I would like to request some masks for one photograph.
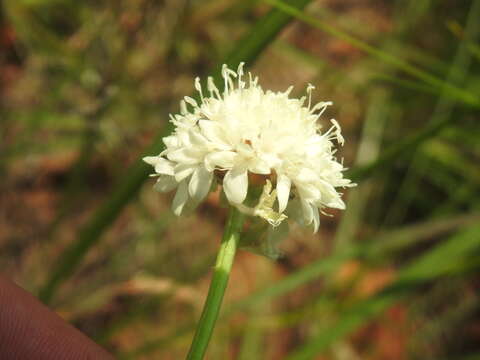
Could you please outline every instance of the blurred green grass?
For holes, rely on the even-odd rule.
[[[225,215],[214,196],[191,218],[177,220],[169,211],[170,195],[154,195],[147,179],[149,168],[136,159],[161,150],[160,138],[169,131],[168,113],[177,111],[178,99],[192,92],[194,76],[218,75],[219,64],[246,62],[266,87],[281,90],[293,84],[298,95],[309,81],[316,86],[315,98],[335,101],[330,115],[341,123],[348,141],[341,154],[358,186],[347,194],[347,210],[323,221],[318,236],[296,228],[282,245],[285,257],[275,262],[244,252],[237,259],[222,318],[210,348],[210,359],[470,359],[479,353],[478,314],[479,186],[480,128],[478,124],[480,1],[469,2],[416,0],[402,1],[359,0],[289,1],[180,0],[176,1],[132,0],[97,2],[4,0],[0,15],[0,120],[0,166],[1,180],[0,225],[1,269],[43,299],[64,316],[119,357],[176,359],[184,356],[206,292],[209,275]]]

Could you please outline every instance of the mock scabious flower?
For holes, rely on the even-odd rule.
[[[153,166],[158,179],[155,188],[163,193],[177,188],[172,207],[175,214],[179,216],[186,207],[194,207],[205,198],[215,183],[222,185],[228,202],[246,214],[263,218],[273,226],[277,226],[289,216],[304,226],[312,225],[316,232],[320,223],[319,214],[325,208],[345,209],[345,205],[337,189],[355,185],[343,177],[344,166],[334,156],[336,152],[333,141],[343,145],[344,141],[339,124],[331,119],[331,128],[322,134],[319,118],[331,102],[321,102],[311,105],[311,92],[315,87],[308,85],[307,96],[297,99],[289,97],[292,87],[284,92],[265,91],[258,83],[258,79],[249,73],[245,80],[242,62],[236,72],[223,65],[222,72],[225,88],[221,93],[210,76],[207,82],[208,96],[203,92],[199,77],[195,81],[195,87],[199,93],[200,103],[187,96],[180,102],[180,114],[170,116],[175,128],[174,134],[163,138],[166,149],[157,156],[144,157],[144,161]],[[264,181],[262,194],[255,199],[256,205],[247,206],[251,174],[259,174]]]

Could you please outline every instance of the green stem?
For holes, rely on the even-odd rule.
[[[235,208],[231,206],[229,217],[222,240],[209,290],[200,320],[197,326],[194,338],[186,360],[202,360],[206,351],[216,323],[228,281],[240,236],[240,232],[244,221],[244,215]]]

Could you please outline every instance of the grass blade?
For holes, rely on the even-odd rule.
[[[316,28],[342,40],[391,66],[395,67],[414,77],[418,78],[426,83],[439,88],[445,93],[469,106],[480,108],[480,99],[477,95],[446,82],[429,73],[402,60],[397,57],[374,47],[350,35],[312,17],[304,13],[284,2],[277,0],[263,0],[266,2],[292,16]]]
[[[357,304],[347,311],[337,320],[335,325],[325,333],[321,333],[301,347],[286,359],[290,360],[304,360],[313,358],[337,340],[347,335],[378,314],[401,299],[417,286],[439,277],[455,274],[459,264],[465,261],[467,255],[478,248],[480,243],[480,226],[476,225],[454,235],[447,241],[442,243],[401,271],[396,281],[378,294]]]
[[[52,298],[59,285],[69,277],[91,247],[95,244],[106,229],[111,225],[125,205],[134,197],[145,180],[151,172],[150,167],[139,158],[127,171],[128,176],[117,185],[109,199],[95,212],[91,219],[81,230],[76,241],[62,254],[59,261],[45,284],[41,289],[39,293],[39,297],[43,302],[48,303]],[[163,147],[160,141],[162,136],[158,136],[156,140],[148,149],[145,153],[159,153]]]

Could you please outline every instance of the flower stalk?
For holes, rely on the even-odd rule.
[[[224,295],[228,282],[230,273],[240,238],[240,234],[244,220],[244,214],[231,205],[229,217],[224,233],[219,251],[217,255],[216,263],[207,298],[187,357],[187,360],[202,360],[205,354],[217,320]]]

